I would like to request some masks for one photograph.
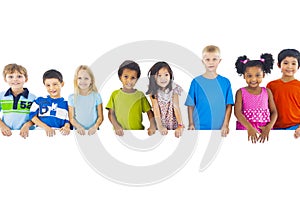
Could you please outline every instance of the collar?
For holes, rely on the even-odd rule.
[[[27,88],[23,88],[24,91],[20,94],[17,96],[22,96],[26,98],[27,100],[28,98],[29,92]],[[4,96],[9,96],[10,95],[14,96],[11,88],[9,88],[5,94]]]

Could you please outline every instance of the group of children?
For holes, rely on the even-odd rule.
[[[263,142],[269,138],[270,129],[295,130],[294,135],[297,139],[300,135],[300,82],[294,76],[300,65],[300,53],[294,49],[284,49],[278,55],[278,66],[281,70],[282,77],[267,84],[266,88],[259,86],[266,74],[270,73],[273,68],[274,60],[272,55],[266,53],[261,55],[260,59],[251,60],[245,55],[237,58],[235,65],[237,73],[245,79],[247,86],[237,90],[234,102],[230,80],[217,73],[218,66],[221,61],[220,50],[217,46],[209,45],[202,50],[202,61],[205,67],[205,73],[193,78],[185,103],[188,114],[188,130],[221,130],[221,135],[225,137],[229,132],[229,123],[233,106],[235,115],[237,119],[236,130],[247,130],[249,139],[252,143]],[[45,97],[37,97],[28,91],[24,86],[28,79],[27,71],[22,65],[10,64],[5,67],[3,72],[4,80],[11,87],[6,91],[0,93],[0,110],[3,114],[0,120],[0,128],[3,135],[8,137],[12,134],[11,130],[20,130],[20,135],[24,138],[28,137],[29,130],[38,129],[44,129],[48,137],[54,136],[57,129],[64,135],[68,135],[71,129],[75,129],[80,135],[94,135],[103,121],[103,102],[95,84],[95,77],[89,67],[82,65],[77,68],[74,78],[74,93],[69,96],[67,102],[61,95],[61,89],[64,85],[63,76],[59,71],[53,69],[45,72],[43,76],[43,82],[49,95]],[[149,85],[146,94],[134,88],[141,75],[140,66],[135,62],[127,59],[119,66],[118,73],[119,79],[122,83],[122,88],[113,91],[105,108],[108,110],[108,117],[117,135],[124,136],[124,130],[143,130],[143,113],[147,113],[150,124],[147,135],[152,135],[158,130],[162,135],[166,135],[169,130],[175,130],[175,137],[181,137],[184,127],[179,102],[182,89],[174,80],[173,71],[167,62],[160,61],[154,64],[148,72]],[[149,95],[150,103],[145,95]]]

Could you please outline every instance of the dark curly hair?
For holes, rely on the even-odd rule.
[[[243,75],[244,74],[247,67],[260,67],[264,73],[271,73],[271,71],[273,68],[274,60],[272,54],[266,53],[263,54],[262,53],[259,60],[250,60],[246,55],[238,57],[237,61],[235,62],[235,66],[236,70],[239,75]]]

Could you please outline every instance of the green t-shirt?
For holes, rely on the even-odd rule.
[[[144,128],[142,122],[143,118],[142,113],[148,112],[151,108],[151,107],[146,97],[143,92],[137,90],[133,93],[125,93],[120,89],[113,92],[107,104],[106,109],[110,109],[114,110],[117,120],[124,130],[143,130]]]

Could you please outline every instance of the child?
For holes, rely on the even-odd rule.
[[[277,118],[277,112],[271,91],[268,89],[259,86],[265,76],[265,73],[270,73],[273,66],[274,60],[271,54],[262,54],[260,60],[251,60],[245,56],[239,56],[235,64],[237,73],[243,76],[249,86],[239,89],[236,93],[235,104],[234,109],[234,113],[237,119],[236,128],[238,130],[248,130],[248,141],[251,140],[253,144],[258,141],[262,143],[269,138],[269,133],[273,126]]]
[[[70,123],[75,127],[77,132],[81,135],[85,135],[85,130],[88,130],[88,135],[92,135],[96,133],[103,120],[103,113],[102,100],[100,95],[95,84],[95,78],[93,73],[89,67],[85,65],[80,65],[77,69],[75,73],[74,82],[75,93],[70,95],[68,99],[69,107],[69,113]]]
[[[183,129],[182,118],[179,106],[179,99],[178,95],[180,95],[182,91],[181,87],[173,82],[173,73],[169,65],[165,62],[156,62],[151,68],[148,73],[149,83],[149,88],[146,94],[150,94],[150,97],[154,113],[156,124],[159,131],[162,135],[166,135],[169,132],[166,130],[175,130],[175,136],[179,138],[182,134]]]
[[[35,95],[30,93],[28,89],[23,87],[28,80],[27,70],[23,66],[15,64],[9,64],[4,67],[3,72],[4,80],[10,87],[6,92],[0,92],[0,109],[3,113],[2,120],[0,118],[0,127],[1,131],[4,136],[11,136],[12,134],[11,130],[20,130],[20,135],[24,138],[28,137],[29,133],[29,128],[30,130],[34,129],[33,123],[30,121],[29,116],[30,108],[34,99],[35,99]]]
[[[233,100],[231,85],[230,81],[226,78],[218,74],[216,70],[221,60],[219,47],[213,45],[209,45],[204,48],[202,52],[203,62],[206,70],[204,74],[197,77],[192,80],[185,104],[188,108],[189,130],[221,130],[221,135],[226,137],[229,132],[229,123],[231,115]]]
[[[154,134],[156,129],[155,125],[153,112],[149,103],[143,92],[134,89],[134,87],[139,78],[141,73],[139,65],[135,61],[125,60],[120,66],[118,71],[118,75],[121,82],[122,82],[123,88],[116,90],[112,93],[108,103],[106,107],[109,110],[108,115],[109,119],[113,126],[116,134],[123,137],[124,133],[123,130],[143,130],[144,128],[142,121],[142,113],[147,111],[148,118],[150,122],[150,126],[148,129],[148,135]]]
[[[300,135],[300,126],[299,128],[300,120],[300,82],[294,76],[298,70],[300,65],[300,54],[298,50],[292,49],[283,49],[278,55],[278,66],[281,70],[282,74],[282,78],[269,82],[266,87],[271,90],[273,94],[275,103],[278,113],[278,118],[274,125],[274,129],[295,130],[294,135],[297,139]]]
[[[55,129],[59,129],[63,135],[68,135],[70,132],[70,125],[68,117],[68,104],[61,95],[61,89],[64,85],[62,74],[58,71],[53,69],[45,72],[43,76],[43,82],[49,95],[46,98],[42,97],[38,97],[33,103],[30,110],[30,119],[39,127],[43,128],[45,131],[47,136],[51,137],[55,135]]]

